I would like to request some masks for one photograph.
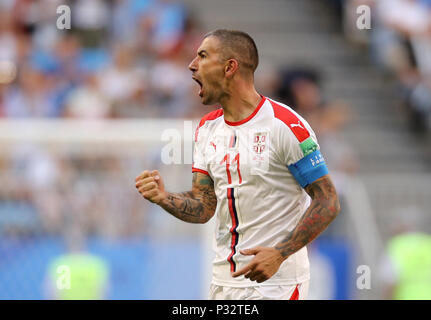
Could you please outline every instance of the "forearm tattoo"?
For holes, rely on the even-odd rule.
[[[193,187],[191,191],[179,193],[168,193],[167,199],[160,204],[162,208],[163,208],[171,214],[181,220],[192,223],[205,223],[213,216],[217,205],[217,199],[214,190],[213,180],[208,176],[204,174],[195,172],[193,175]]]
[[[297,251],[317,237],[322,231],[324,231],[337,215],[340,209],[338,198],[334,187],[329,176],[324,176],[306,187],[305,189],[312,199],[311,204],[300,220],[295,228],[291,231],[287,237],[276,246],[276,249],[286,258]]]

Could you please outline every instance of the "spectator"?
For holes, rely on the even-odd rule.
[[[155,98],[154,100],[155,104],[161,106],[159,115],[163,117],[183,117],[188,111],[188,109],[192,102],[190,97],[191,88],[195,88],[193,83],[190,81],[183,81],[190,77],[190,72],[186,69],[187,64],[182,54],[178,53],[173,56],[173,58],[160,57],[155,63],[150,74],[150,86]]]
[[[11,18],[10,11],[0,9],[0,61],[6,61],[16,63],[18,59],[18,52],[19,40],[18,35],[14,32],[13,25],[13,21]]]
[[[106,44],[105,40],[108,33],[110,13],[110,9],[106,1],[100,0],[76,0],[73,5],[74,18],[72,23],[73,25],[73,29],[77,34],[83,47],[88,48],[92,48],[99,47]]]
[[[422,132],[430,129],[431,119],[431,104],[429,99],[431,95],[431,9],[429,5],[429,1],[415,0],[404,0],[390,1],[386,0],[379,3],[380,15],[382,21],[385,26],[407,41],[413,57],[412,65],[408,70],[412,69],[414,70],[407,73],[402,69],[403,72],[398,72],[398,77],[401,81],[408,91],[407,102],[411,108],[412,114],[412,127],[417,131]]]
[[[113,5],[112,12],[112,22],[111,33],[113,42],[134,43],[134,37],[138,24],[140,17],[146,15],[150,9],[154,4],[155,0],[115,0]]]
[[[83,84],[72,90],[66,98],[64,116],[72,118],[103,119],[109,118],[111,114],[111,103],[104,95],[100,87],[100,80],[96,74],[88,74]]]
[[[105,261],[97,256],[85,251],[85,238],[78,226],[74,226],[67,231],[66,239],[67,253],[58,257],[51,262],[48,268],[47,275],[47,299],[70,300],[97,300],[106,299],[109,282],[109,266]]]
[[[159,0],[154,9],[152,23],[153,32],[152,37],[152,45],[158,54],[166,54],[176,49],[180,42],[184,28],[186,18],[186,14],[184,6],[180,2],[172,0]]]
[[[401,96],[409,110],[411,127],[414,132],[425,133],[431,129],[431,104],[430,100],[431,94],[431,0],[350,0],[345,4],[346,12],[351,11],[358,6],[364,4],[372,7],[373,19],[370,39],[372,56],[376,64],[399,82]],[[354,15],[346,14],[345,19],[353,19]],[[354,21],[346,21],[345,25],[354,25]]]
[[[141,81],[140,76],[141,74],[133,64],[134,60],[134,53],[132,48],[124,46],[119,46],[114,49],[114,56],[113,63],[101,72],[99,76],[100,85],[102,94],[114,104],[121,104],[121,102],[129,99],[136,90],[145,85],[143,81]]]
[[[7,117],[16,118],[41,117],[52,117],[56,116],[56,107],[54,99],[53,84],[45,77],[43,73],[29,66],[26,66],[21,69],[21,73],[19,77],[18,86],[15,87],[7,92],[4,101],[4,112]]]
[[[387,243],[386,251],[382,258],[379,273],[384,288],[383,299],[412,300],[431,300],[431,236],[427,233],[422,232],[416,224],[421,213],[414,207],[408,207],[406,208],[400,208],[400,211],[395,213],[394,221],[391,231],[392,235]]]
[[[318,128],[322,111],[323,111],[323,100],[319,85],[319,76],[314,70],[306,68],[287,68],[281,72],[277,95],[281,98],[280,99],[293,108],[307,120],[313,128]]]
[[[113,1],[97,0],[74,1],[54,0],[29,1],[25,0],[11,0],[0,7],[0,66],[12,63],[19,75],[17,85],[11,85],[14,77],[4,82],[0,73],[0,83],[8,85],[2,90],[1,113],[6,117],[70,117],[76,111],[83,116],[116,117],[147,116],[156,117],[185,115],[185,107],[196,105],[188,99],[190,87],[182,80],[190,75],[185,67],[195,50],[189,44],[199,33],[197,25],[189,18],[187,9],[180,0],[117,0]],[[56,11],[50,9],[61,4],[72,5],[73,18],[71,31],[55,29]],[[77,105],[77,101],[83,98],[94,102],[87,115]],[[167,71],[168,77],[160,78],[160,71]],[[99,80],[89,75],[99,73]],[[175,98],[180,107],[173,107]],[[73,95],[75,107],[70,107]],[[112,58],[110,48],[114,48]],[[96,114],[89,114],[97,109]]]

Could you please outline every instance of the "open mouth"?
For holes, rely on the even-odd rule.
[[[198,93],[201,98],[203,94],[203,85],[201,81],[195,77],[192,77],[193,79],[194,80],[199,84],[200,88],[199,93]]]

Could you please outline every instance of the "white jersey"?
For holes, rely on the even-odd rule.
[[[309,280],[309,264],[306,247],[302,248],[283,262],[277,273],[265,282],[258,284],[242,276],[233,279],[231,272],[238,271],[255,257],[240,255],[240,250],[253,248],[257,246],[273,247],[284,239],[295,227],[310,204],[311,199],[302,187],[328,173],[313,131],[307,122],[289,107],[263,96],[261,101],[253,113],[244,120],[237,122],[225,121],[221,107],[203,117],[195,133],[194,159],[192,171],[207,174],[212,178],[217,198],[215,240],[214,247],[216,255],[213,264],[213,283],[222,286],[244,287],[260,285],[292,285]]]

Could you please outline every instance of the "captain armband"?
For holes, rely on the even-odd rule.
[[[308,185],[325,175],[329,173],[329,172],[324,159],[319,150],[315,150],[315,151],[307,155],[303,158],[296,162],[288,166],[288,168],[297,181],[303,188]]]

